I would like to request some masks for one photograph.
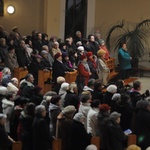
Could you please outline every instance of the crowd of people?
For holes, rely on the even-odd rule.
[[[135,81],[132,86],[125,86],[123,80],[130,76],[131,62],[132,58],[129,54],[127,50],[125,41],[122,42],[118,51],[118,57],[120,68],[120,79],[113,83],[108,83],[108,78],[110,71],[105,62],[111,57],[109,53],[99,31],[96,31],[94,35],[89,35],[88,38],[83,38],[81,32],[77,31],[74,37],[69,34],[64,41],[53,35],[48,41],[48,35],[34,30],[31,35],[24,37],[20,34],[17,27],[14,27],[10,33],[6,32],[2,26],[0,26],[0,57],[1,65],[0,79],[1,83],[0,88],[0,150],[7,150],[11,148],[12,144],[16,141],[21,141],[23,150],[52,150],[52,142],[55,138],[61,139],[62,143],[62,150],[89,150],[96,149],[95,145],[90,145],[92,136],[99,136],[101,140],[100,150],[123,150],[127,145],[127,137],[129,129],[137,135],[137,145],[143,150],[150,146],[149,137],[150,139],[150,91],[148,90],[144,93],[140,93],[142,86],[139,81]],[[42,89],[38,84],[38,70],[42,70],[47,71],[52,70],[52,82],[53,86],[52,90],[44,94],[41,93]],[[78,71],[77,82],[67,83],[64,77],[66,72],[74,71],[76,68]],[[14,77],[14,69],[20,67],[28,70],[29,73],[20,81]],[[103,88],[106,88],[106,92],[103,92]],[[128,150],[132,149],[129,146]]]

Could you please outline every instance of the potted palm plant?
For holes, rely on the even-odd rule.
[[[126,25],[124,21],[116,25],[115,25],[109,29],[108,34],[107,32],[106,44],[109,50],[112,50],[112,47],[114,50],[118,50],[119,46],[122,41],[126,41],[127,47],[129,52],[132,57],[132,62],[133,68],[139,67],[138,66],[138,61],[144,53],[145,51],[145,47],[149,46],[148,45],[148,39],[150,36],[150,19],[146,19],[137,24],[136,25],[132,30],[127,28],[126,28],[125,24]]]

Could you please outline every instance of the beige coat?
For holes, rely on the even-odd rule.
[[[106,85],[108,81],[108,78],[110,71],[105,62],[100,58],[98,58],[97,61],[97,66],[98,76],[101,81],[102,81],[104,85]]]

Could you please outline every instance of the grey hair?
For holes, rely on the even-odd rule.
[[[35,114],[41,116],[43,111],[46,110],[45,106],[43,105],[39,105],[35,107]]]
[[[3,76],[9,72],[11,70],[7,67],[6,67],[2,70]]]

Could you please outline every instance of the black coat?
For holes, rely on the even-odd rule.
[[[8,149],[12,144],[8,138],[8,136],[5,130],[4,126],[0,125],[0,150],[8,150]]]
[[[128,102],[124,103],[119,102],[117,105],[115,112],[116,111],[119,113],[121,113],[121,120],[120,125],[123,131],[128,130],[126,129],[130,129],[131,121],[133,110],[131,108],[130,104]]]
[[[84,127],[84,124],[83,124],[79,122],[74,120],[70,128],[70,134],[69,139],[70,137],[69,144],[70,149],[68,150],[85,150],[85,149],[89,144],[90,146],[91,136],[91,135],[87,133]]]
[[[66,69],[65,65],[57,60],[54,60],[53,67],[52,71],[53,69],[52,77],[54,82],[56,83],[57,77],[61,76],[64,77],[65,75]]]
[[[134,109],[136,108],[136,103],[140,100],[142,99],[142,95],[138,92],[136,91],[132,91],[134,92],[130,92],[130,96],[131,100],[130,99],[131,103],[131,107]]]
[[[50,133],[49,127],[45,120],[44,119],[44,118],[38,116],[37,115],[34,119],[32,127],[32,134],[33,146],[33,150],[50,150],[52,146],[52,139]]]
[[[142,149],[143,150],[145,150],[149,145],[150,147],[150,112],[146,110],[142,109],[141,109],[137,112],[136,117],[136,124],[135,128],[136,127],[137,143]]]
[[[107,150],[124,150],[124,144],[127,138],[127,137],[124,133],[119,125],[118,123],[117,125],[117,123],[113,121],[109,121],[107,125],[106,124],[106,129],[104,134],[103,134],[106,147]]]

